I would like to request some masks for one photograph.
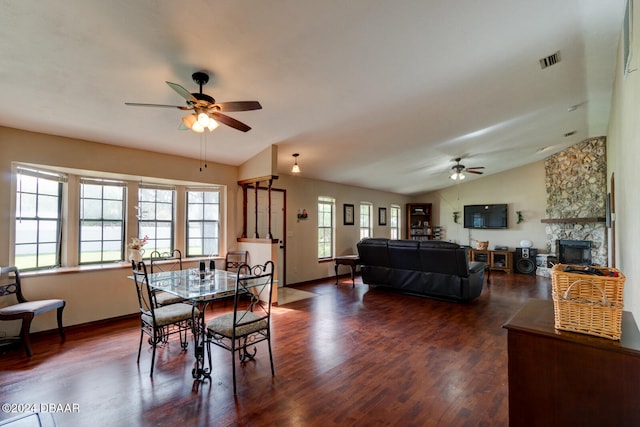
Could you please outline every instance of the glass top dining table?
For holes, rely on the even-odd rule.
[[[181,298],[196,301],[206,301],[231,294],[235,291],[237,276],[237,272],[230,272],[223,270],[218,270],[201,272],[198,268],[191,268],[182,270],[166,271],[148,274],[148,285],[158,290],[168,292]]]
[[[168,292],[186,300],[192,301],[199,306],[199,314],[198,319],[194,319],[194,340],[195,362],[192,376],[197,382],[210,377],[211,368],[205,367],[204,352],[206,329],[204,314],[207,304],[217,299],[233,295],[236,290],[236,284],[238,277],[238,273],[224,270],[202,271],[196,267],[190,269],[166,271],[147,274],[148,285],[157,290]],[[259,281],[250,279],[243,281],[242,292],[246,292],[248,288],[259,285]]]

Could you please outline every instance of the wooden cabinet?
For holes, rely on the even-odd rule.
[[[640,426],[640,334],[631,312],[623,312],[621,340],[617,341],[581,334],[555,330],[553,302],[549,300],[530,299],[511,320],[504,325],[508,332],[509,426]]]
[[[513,253],[509,251],[497,250],[480,250],[472,249],[470,255],[470,261],[486,262],[489,269],[503,271],[507,273],[513,273]]]
[[[429,203],[413,203],[406,205],[407,220],[406,223],[406,238],[414,240],[430,240],[432,237],[432,205]]]

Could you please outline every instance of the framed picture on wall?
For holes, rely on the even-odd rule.
[[[354,205],[352,204],[344,204],[343,207],[344,225],[354,225]]]
[[[386,226],[387,224],[387,209],[384,207],[380,207],[378,211],[378,225],[382,226]]]

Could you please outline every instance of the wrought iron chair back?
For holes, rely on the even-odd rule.
[[[144,261],[137,262],[132,261],[132,268],[140,312],[141,330],[137,362],[139,363],[143,338],[145,334],[149,337],[148,341],[152,348],[152,355],[150,376],[153,376],[156,348],[161,343],[168,343],[168,339],[171,334],[179,334],[181,349],[186,350],[188,346],[187,335],[188,330],[193,330],[193,320],[200,314],[195,306],[183,303],[177,303],[159,307],[157,300],[157,291],[149,285],[147,270]]]
[[[174,249],[174,250],[167,252],[162,253],[156,250],[153,251],[150,256],[150,265],[151,273],[159,272],[164,271],[181,270],[183,269],[182,260],[182,252],[178,249]]]
[[[273,261],[268,261],[263,265],[257,265],[252,267],[246,264],[240,265],[238,269],[234,297],[234,311],[211,319],[207,325],[207,347],[209,364],[211,367],[211,343],[232,352],[233,386],[235,396],[236,387],[235,353],[238,352],[238,359],[243,363],[254,358],[257,351],[256,344],[266,340],[270,359],[271,374],[275,376],[270,337],[273,276],[274,266]],[[247,302],[247,294],[250,298]]]
[[[150,265],[151,273],[161,272],[166,271],[181,270],[183,269],[182,256],[180,249],[175,249],[168,252],[162,253],[158,251],[153,251],[150,256]],[[161,306],[183,302],[185,301],[181,298],[166,292],[159,291],[155,293],[156,300],[155,301],[156,306]]]
[[[246,265],[248,261],[248,251],[228,251],[225,257],[225,270],[230,271],[237,272],[241,265]]]

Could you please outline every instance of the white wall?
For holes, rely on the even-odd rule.
[[[466,245],[475,246],[475,240],[488,241],[491,250],[495,245],[506,246],[512,249],[520,246],[519,242],[524,239],[531,240],[534,248],[547,252],[545,226],[540,220],[546,217],[546,201],[544,160],[535,163],[511,170],[466,181],[445,189],[425,194],[415,199],[433,204],[435,225],[441,225],[445,227],[443,239]],[[463,228],[463,205],[484,204],[499,204],[508,203],[508,230],[471,230]],[[516,211],[522,211],[524,222],[517,224]],[[460,212],[457,224],[453,219],[453,212]]]
[[[638,261],[640,253],[640,220],[638,216],[640,209],[640,192],[637,187],[640,182],[640,168],[638,164],[640,157],[640,70],[640,7],[635,7],[634,13],[631,49],[632,53],[631,67],[634,71],[625,76],[623,71],[622,38],[619,44],[617,65],[607,143],[608,179],[615,173],[615,197],[616,255],[615,264],[625,275],[624,303],[625,309],[633,312],[636,323],[640,326],[640,262]]]

